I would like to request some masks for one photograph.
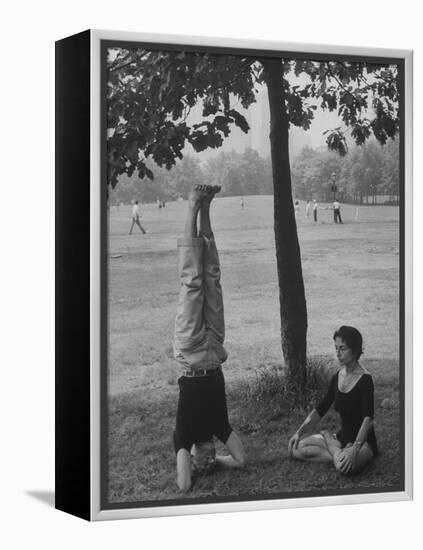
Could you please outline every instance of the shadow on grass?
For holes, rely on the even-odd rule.
[[[306,411],[290,407],[278,390],[266,393],[257,381],[234,383],[228,388],[227,400],[231,424],[241,436],[248,456],[248,465],[242,470],[217,470],[211,474],[196,478],[187,499],[237,497],[252,498],[273,495],[277,496],[301,493],[319,496],[333,492],[373,492],[398,490],[401,481],[400,428],[398,385],[392,381],[394,366],[389,371],[389,382],[385,384],[381,373],[375,391],[375,416],[380,455],[361,473],[349,478],[335,471],[332,465],[299,462],[291,459],[287,451],[288,440],[304,419]],[[109,403],[109,479],[108,491],[110,503],[151,501],[180,499],[175,482],[175,461],[172,440],[177,400],[177,385],[156,392],[139,391],[112,397]],[[321,428],[336,429],[339,421],[335,412],[329,412],[322,421]],[[387,363],[374,361],[375,371],[382,373]],[[269,373],[275,367],[269,367],[267,374],[272,388],[276,387]],[[225,452],[223,446],[217,441],[218,452]]]

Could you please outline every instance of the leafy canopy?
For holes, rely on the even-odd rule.
[[[130,176],[136,171],[140,178],[155,176],[145,161],[152,159],[156,165],[170,169],[178,158],[182,158],[185,145],[189,142],[195,151],[220,147],[234,125],[245,132],[249,132],[249,125],[240,108],[247,109],[254,101],[259,87],[265,83],[265,73],[259,58],[183,51],[158,51],[120,48],[109,50],[107,65],[107,93],[108,183],[115,187],[119,175],[125,173]],[[373,134],[382,145],[399,131],[398,100],[398,72],[396,66],[330,61],[293,60],[281,59],[283,66],[283,83],[288,123],[309,130],[316,108],[336,111],[344,125],[327,131],[326,141],[329,149],[344,155],[347,150],[346,132],[348,128],[356,144],[362,144]],[[189,113],[200,108],[201,121],[193,123]]]

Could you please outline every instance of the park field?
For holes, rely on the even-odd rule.
[[[335,369],[332,334],[342,323],[356,326],[363,333],[365,350],[361,362],[373,375],[375,384],[376,430],[382,454],[361,474],[349,479],[337,474],[331,466],[299,463],[288,459],[287,442],[306,413],[290,408],[278,392],[279,367],[283,364],[280,341],[279,305],[273,227],[273,201],[271,196],[244,197],[243,210],[237,197],[216,198],[212,207],[212,221],[221,261],[226,323],[226,348],[230,356],[224,366],[230,421],[242,437],[250,462],[243,471],[232,472],[220,471],[198,478],[187,499],[242,497],[279,494],[326,494],[332,491],[376,491],[398,488],[401,479],[399,387],[399,207],[342,205],[343,224],[333,224],[330,205],[321,204],[317,223],[306,219],[303,201],[297,220],[308,313],[308,355],[310,362],[328,373]],[[173,325],[179,286],[177,268],[176,238],[182,234],[186,202],[168,202],[161,210],[155,205],[141,205],[141,222],[148,233],[143,236],[137,227],[130,236],[130,206],[111,207],[109,213],[109,269],[108,458],[108,497],[111,502],[133,502],[177,499],[172,434],[178,394],[178,368],[172,358]],[[326,415],[325,426],[334,427],[335,415]]]

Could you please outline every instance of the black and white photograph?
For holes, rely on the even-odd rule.
[[[423,505],[423,407],[419,344],[422,329],[421,246],[423,215],[421,108],[423,35],[416,1],[340,3],[323,0],[200,3],[194,0],[152,2],[95,0],[66,2],[9,2],[3,11],[2,184],[1,364],[2,368],[1,547],[8,549],[164,549],[325,550],[334,545],[346,550],[418,546]]]
[[[405,355],[404,308],[405,268],[404,59],[392,56],[233,48],[104,40],[101,47],[101,145],[103,242],[102,246],[105,299],[103,306],[101,423],[101,506],[105,509],[233,502],[391,493],[405,490]]]

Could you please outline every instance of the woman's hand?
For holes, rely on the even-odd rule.
[[[301,439],[297,431],[289,440],[288,445],[288,450],[290,455],[292,456],[294,450],[296,450],[298,446],[300,440]]]
[[[341,472],[345,474],[350,473],[353,471],[355,465],[356,459],[358,453],[355,447],[351,445],[343,449],[340,453],[339,458],[340,464],[340,468]]]

